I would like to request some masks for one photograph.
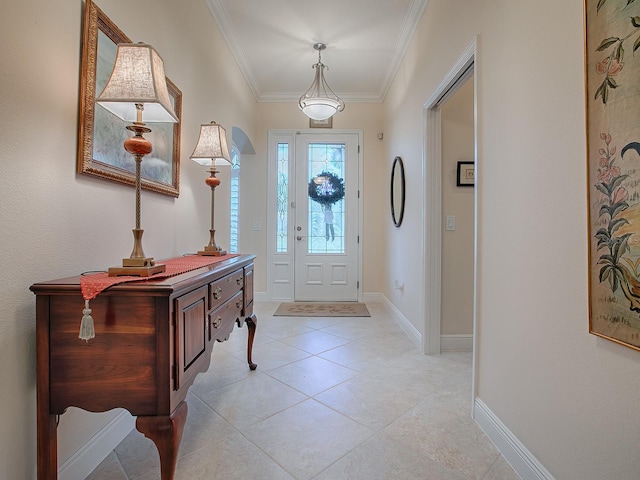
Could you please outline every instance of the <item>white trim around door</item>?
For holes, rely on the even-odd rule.
[[[477,36],[472,41],[449,71],[435,91],[423,106],[424,118],[424,137],[423,178],[425,178],[425,190],[423,194],[423,216],[425,229],[423,237],[423,255],[424,261],[423,278],[426,293],[423,299],[424,322],[422,340],[422,349],[424,354],[439,354],[441,350],[441,286],[442,278],[441,265],[442,247],[441,243],[442,223],[442,191],[441,120],[439,106],[468,78],[469,72],[474,73],[474,160],[476,168],[476,186],[474,190],[474,256],[473,325],[472,398],[476,397],[476,366],[477,354],[476,341],[478,274],[478,230],[480,226],[478,220],[478,189],[480,182],[478,155],[478,106],[477,95],[478,89],[477,60]]]
[[[357,169],[349,173],[350,186],[357,189],[356,195],[349,201],[356,202],[357,220],[351,233],[357,237],[357,248],[349,254],[355,256],[355,281],[357,285],[356,296],[353,300],[361,301],[362,297],[361,283],[362,273],[362,235],[363,203],[364,193],[362,189],[363,180],[362,163],[364,152],[362,130],[336,130],[318,131],[318,129],[306,130],[270,130],[268,134],[268,178],[267,205],[267,296],[269,301],[292,301],[296,299],[296,249],[297,237],[306,235],[303,226],[300,231],[296,231],[296,207],[302,197],[306,198],[308,180],[288,181],[296,178],[296,170],[306,171],[299,165],[304,159],[298,158],[299,142],[316,136],[320,142],[324,140],[334,142],[342,138],[349,144],[350,154],[356,156]]]

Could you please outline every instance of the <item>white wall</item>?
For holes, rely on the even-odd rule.
[[[0,18],[0,56],[2,68],[0,95],[0,165],[0,244],[2,248],[0,275],[0,385],[0,479],[35,479],[36,451],[35,400],[35,297],[28,289],[32,283],[116,265],[131,252],[134,198],[133,189],[75,173],[81,36],[83,1],[7,0]],[[142,223],[145,253],[158,259],[195,251],[208,242],[210,191],[204,182],[207,172],[189,159],[201,125],[215,119],[226,127],[230,141],[232,125],[240,126],[251,138],[254,134],[255,102],[204,2],[190,2],[189,8],[169,0],[100,0],[97,5],[134,41],[144,41],[153,45],[164,59],[166,73],[183,92],[181,191],[179,199],[146,192],[142,193]],[[61,417],[59,445],[61,463],[116,414],[112,412],[95,416],[73,409]],[[216,206],[221,220],[228,207],[221,199]],[[215,200],[229,195],[223,184]],[[228,229],[220,228],[220,238],[228,238]]]
[[[446,335],[471,335],[473,331],[474,231],[474,187],[456,187],[458,161],[474,161],[474,80],[472,76],[453,96],[448,99],[441,109],[442,161],[442,206],[443,214],[442,249],[441,334]],[[455,230],[444,229],[446,216],[455,216]]]
[[[640,390],[638,375],[640,353],[588,334],[586,169],[582,1],[431,0],[385,103],[385,147],[388,155],[401,154],[408,165],[408,192],[419,192],[423,182],[417,173],[422,151],[423,105],[477,34],[476,64],[478,115],[478,244],[477,395],[556,479],[637,479],[639,469],[640,413],[637,407]],[[421,266],[409,248],[423,231],[420,209],[409,203],[402,229],[389,229],[390,249],[398,252],[389,268],[401,268],[410,278],[421,279]],[[422,330],[421,284],[411,287],[406,281],[405,294],[411,301],[393,299],[396,306]]]

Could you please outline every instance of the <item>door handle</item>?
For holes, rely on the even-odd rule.
[[[302,236],[298,236],[295,238],[299,241],[303,240],[303,239],[307,237]]]

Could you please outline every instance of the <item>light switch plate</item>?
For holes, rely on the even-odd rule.
[[[455,231],[456,227],[456,217],[454,216],[446,216],[445,221],[445,230],[448,231]]]

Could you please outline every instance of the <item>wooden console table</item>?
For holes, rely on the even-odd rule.
[[[92,412],[102,412],[121,406],[137,417],[136,428],[156,444],[160,458],[162,480],[173,479],[178,451],[187,414],[186,394],[197,374],[208,370],[214,341],[226,341],[237,322],[239,328],[244,320],[248,327],[247,357],[250,369],[257,368],[252,361],[252,347],[257,321],[253,311],[253,261],[256,255],[240,255],[209,266],[164,279],[126,283],[109,288],[91,301],[92,316],[95,323],[95,337],[87,342],[79,340],[78,333],[84,303],[80,289],[80,276],[33,284],[30,289],[36,294],[38,480],[57,480],[57,418],[71,405]]]

